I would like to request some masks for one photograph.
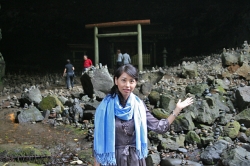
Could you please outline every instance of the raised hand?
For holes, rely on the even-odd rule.
[[[184,108],[192,104],[193,103],[193,99],[194,98],[190,97],[188,98],[183,101],[182,102],[180,98],[178,102],[176,105],[176,109],[178,109],[180,111]]]

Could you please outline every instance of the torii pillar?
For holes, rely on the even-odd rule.
[[[134,20],[132,21],[126,21],[112,22],[93,24],[89,24],[85,25],[85,28],[94,28],[94,42],[95,48],[94,46],[95,52],[95,64],[99,64],[99,48],[98,37],[110,37],[129,36],[136,36],[137,34],[138,52],[138,67],[139,71],[142,71],[143,69],[142,50],[142,36],[141,25],[146,25],[150,24],[150,20]],[[133,25],[137,25],[137,32],[130,32],[116,33],[102,34],[98,34],[98,28],[112,27],[119,26],[130,26]]]

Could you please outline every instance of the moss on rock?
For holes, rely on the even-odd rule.
[[[60,106],[61,107],[61,111],[60,114],[64,109],[64,107],[60,100],[55,96],[51,95],[53,96],[48,96],[42,99],[42,101],[40,102],[38,107],[42,110],[44,111],[47,110],[53,110],[51,109],[57,106]]]
[[[44,158],[41,158],[41,161],[39,160],[39,156],[46,157],[44,156],[48,157],[48,160],[51,156],[51,152],[48,150],[44,149],[40,149],[33,147],[35,146],[30,145],[26,145],[8,144],[0,144],[0,156],[7,157],[7,156],[11,158],[20,158],[28,156],[31,158],[36,156],[38,158],[35,160],[31,160],[30,162],[41,164],[42,163],[40,162],[44,162]]]
[[[151,91],[151,92],[148,97],[149,99],[150,104],[152,105],[156,105],[159,100],[160,100],[160,96],[159,92],[155,91]]]
[[[239,122],[235,121],[229,123],[225,126],[224,131],[225,136],[227,136],[233,139],[237,137],[238,134],[240,129],[240,125]]]
[[[190,143],[192,143],[196,142],[197,144],[201,144],[201,140],[198,134],[194,131],[189,131],[186,136],[185,140]]]
[[[152,113],[154,116],[155,117],[158,119],[166,119],[169,115],[170,113],[161,108],[157,108],[155,109],[154,110],[153,108]]]

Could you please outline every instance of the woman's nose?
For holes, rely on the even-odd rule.
[[[130,82],[128,80],[126,83],[126,86],[130,86]]]

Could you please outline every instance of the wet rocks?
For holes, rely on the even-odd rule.
[[[222,154],[221,153],[222,163],[224,165],[232,166],[237,165],[248,166],[250,161],[250,152],[249,152],[245,149],[239,146],[232,146],[227,149],[229,150],[224,150]],[[229,152],[230,149],[230,154]]]
[[[229,143],[228,142],[223,140],[221,140],[217,141],[214,145],[207,146],[204,151],[204,152],[201,153],[201,160],[203,163],[204,164],[212,165],[217,163],[220,159],[220,156],[223,151],[224,150],[226,149]]]

